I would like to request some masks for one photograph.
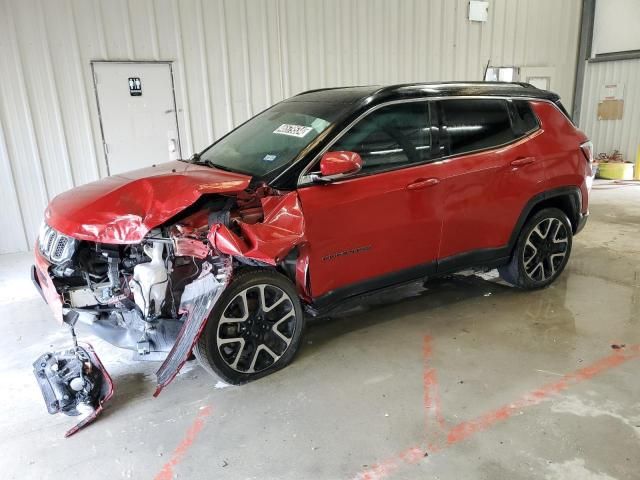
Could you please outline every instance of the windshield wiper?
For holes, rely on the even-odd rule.
[[[244,173],[237,170],[233,169],[229,167],[220,165],[215,163],[208,159],[202,160],[200,153],[194,153],[187,161],[190,163],[199,164],[203,164],[209,167],[218,169],[224,171],[235,173]]]
[[[204,164],[210,167],[229,172],[236,173],[241,173],[239,171],[226,166],[222,166],[215,163],[210,160],[204,160]]]

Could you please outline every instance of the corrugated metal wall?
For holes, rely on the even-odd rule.
[[[615,149],[619,150],[627,160],[635,161],[637,150],[640,145],[640,59],[629,60],[588,63],[585,72],[585,82],[581,109],[580,126],[593,141],[595,153],[610,152]],[[601,94],[601,90],[604,85],[613,83],[624,84],[624,97],[623,118],[619,120],[597,120],[597,107]]]
[[[467,21],[468,0],[0,0],[0,165],[3,173],[0,177],[0,252],[24,250],[33,244],[47,200],[73,186],[92,181],[106,174],[90,67],[90,60],[173,60],[183,155],[202,148],[237,124],[275,102],[303,90],[325,86],[441,80],[480,80],[488,58],[493,65],[542,66],[556,67],[552,87],[562,95],[570,109],[574,78],[581,0],[490,0],[490,20],[484,24]]]

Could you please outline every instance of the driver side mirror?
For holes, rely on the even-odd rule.
[[[321,175],[316,178],[320,181],[333,181],[350,174],[356,173],[361,170],[363,163],[359,153],[348,151],[332,151],[326,153],[321,157],[320,164],[320,171]]]

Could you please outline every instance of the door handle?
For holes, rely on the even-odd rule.
[[[519,167],[517,166],[522,166],[533,163],[536,161],[535,157],[521,157],[509,162],[513,166]]]
[[[435,178],[429,178],[427,179],[420,179],[415,181],[407,186],[408,191],[409,190],[414,190],[428,187],[437,185],[439,183],[439,179]]]

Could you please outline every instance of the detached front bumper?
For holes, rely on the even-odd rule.
[[[63,302],[62,298],[58,293],[49,272],[51,265],[42,255],[39,251],[37,244],[34,250],[35,254],[35,264],[32,266],[31,273],[32,280],[36,288],[43,298],[45,302],[49,305],[57,321],[62,324],[63,318],[63,314],[62,310]]]

